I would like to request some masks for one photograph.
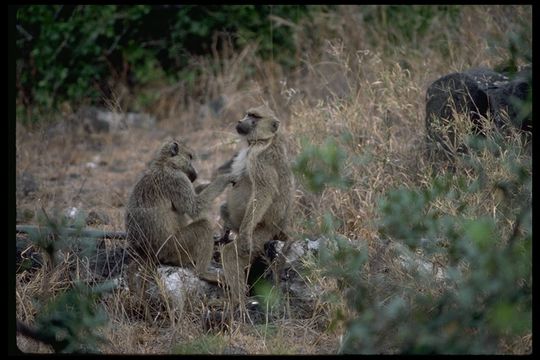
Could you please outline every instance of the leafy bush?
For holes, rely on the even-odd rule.
[[[472,151],[460,160],[464,175],[452,173],[435,177],[426,187],[394,189],[382,197],[380,203],[379,233],[388,250],[387,255],[395,268],[381,274],[371,272],[368,254],[371,249],[363,240],[352,241],[334,231],[335,222],[328,213],[323,228],[329,240],[321,251],[319,260],[327,275],[336,279],[343,292],[348,314],[337,312],[338,318],[345,324],[346,330],[340,351],[347,353],[497,353],[502,341],[529,334],[532,329],[532,183],[531,158],[523,150],[520,137],[510,138],[498,134],[485,138],[471,138],[469,146]],[[318,163],[327,164],[314,171],[308,166],[297,166],[297,170],[310,181],[308,188],[319,193],[324,185],[343,185],[343,177],[344,157],[332,156],[334,162],[331,166],[323,160],[337,151],[327,142],[322,148],[306,144],[296,164]],[[471,200],[486,197],[494,193],[498,194],[492,209],[487,213],[483,203]],[[384,246],[376,251],[384,251]]]
[[[17,44],[18,55],[17,64],[17,83],[19,91],[19,98],[26,106],[35,103],[41,106],[50,107],[65,99],[81,100],[85,97],[95,101],[100,95],[100,84],[110,71],[109,66],[120,66],[121,60],[115,64],[111,63],[123,45],[128,46],[137,38],[132,35],[130,40],[125,37],[125,33],[133,33],[142,18],[149,10],[149,6],[120,7],[114,6],[69,6],[55,5],[53,6],[24,6],[17,11],[17,27],[18,31]]]
[[[95,330],[107,324],[108,317],[104,309],[97,304],[102,294],[111,290],[111,283],[98,287],[90,288],[81,284],[76,285],[63,293],[55,297],[41,308],[36,319],[36,330],[42,338],[54,339],[51,343],[54,350],[59,353],[98,352],[98,345],[105,340]]]
[[[347,157],[346,152],[337,144],[335,140],[328,138],[322,146],[313,145],[304,140],[302,146],[302,151],[297,157],[293,168],[295,172],[304,182],[309,190],[320,194],[326,185],[342,188],[350,187],[351,181],[342,175],[344,171],[344,162]]]
[[[24,106],[37,105],[48,109],[66,100],[76,102],[95,102],[102,96],[107,97],[110,90],[109,80],[126,82],[131,85],[144,84],[167,77],[171,81],[177,80],[192,54],[211,54],[219,33],[228,34],[237,48],[253,41],[258,42],[259,55],[289,64],[294,57],[292,32],[294,23],[310,12],[308,6],[261,6],[257,5],[227,6],[166,5],[156,6],[143,5],[129,6],[112,5],[98,6],[33,5],[20,7],[17,12],[17,83],[19,103]]]

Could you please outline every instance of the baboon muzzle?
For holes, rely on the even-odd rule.
[[[236,126],[236,131],[241,135],[246,135],[248,134],[250,130],[250,126],[244,122],[240,121]]]
[[[186,174],[191,182],[194,182],[197,178],[197,173],[194,168],[190,166],[186,172]]]

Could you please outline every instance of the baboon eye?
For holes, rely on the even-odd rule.
[[[171,156],[175,156],[177,155],[179,151],[179,147],[177,143],[175,141],[172,145],[171,150]]]
[[[255,119],[260,119],[263,117],[255,113],[251,113],[249,112],[248,111],[247,116]]]
[[[193,160],[193,156],[190,152],[190,154],[188,154],[189,159],[192,160]]]
[[[278,121],[280,120],[274,120],[272,123],[272,131],[275,132],[278,130],[280,122]]]

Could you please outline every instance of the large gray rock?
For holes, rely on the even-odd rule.
[[[530,92],[530,86],[532,79],[532,67],[526,67],[520,71],[510,80],[503,82],[497,83],[490,87],[485,88],[490,100],[490,109],[495,118],[497,124],[501,126],[506,123],[505,112],[508,116],[508,119],[512,125],[525,131],[532,131],[532,118],[531,113],[525,114],[520,114],[521,106],[521,102],[527,100]]]
[[[428,88],[426,96],[426,127],[428,140],[442,147],[445,152],[452,153],[454,149],[451,147],[456,144],[456,129],[453,123],[454,119],[454,112],[467,115],[471,121],[471,130],[477,133],[480,131],[480,120],[481,116],[485,116],[489,107],[488,98],[487,94],[478,84],[473,77],[463,73],[452,73],[437,80]]]
[[[172,266],[158,266],[155,273],[151,273],[147,272],[143,269],[139,269],[133,276],[133,282],[127,285],[129,292],[134,294],[142,303],[147,304],[149,308],[153,310],[151,316],[153,318],[163,312],[180,316],[187,306],[200,304],[203,298],[212,297],[216,297],[215,292],[217,287],[202,280],[190,269]],[[145,290],[141,295],[141,289]]]
[[[488,118],[489,112],[496,128],[503,128],[509,125],[528,131],[532,131],[532,119],[530,114],[520,114],[521,102],[525,101],[529,95],[532,70],[530,66],[524,68],[512,76],[505,75],[486,68],[473,68],[460,73],[454,73],[446,75],[438,79],[429,86],[426,93],[426,116],[425,120],[428,142],[432,149],[438,149],[447,154],[452,154],[454,149],[460,151],[460,145],[456,140],[455,113],[464,115],[471,121],[470,132],[478,136],[483,134],[482,118]],[[452,144],[456,146],[452,150]]]
[[[266,255],[266,261],[273,264],[264,269],[264,275],[261,277],[269,284],[277,285],[283,299],[286,303],[279,304],[278,308],[274,309],[272,315],[281,319],[284,315],[299,319],[312,317],[323,289],[319,285],[309,282],[305,275],[305,264],[311,257],[316,255],[324,239],[323,238],[313,239],[306,238],[289,243],[277,240],[272,240],[265,245]],[[290,310],[289,314],[285,310],[285,308]]]

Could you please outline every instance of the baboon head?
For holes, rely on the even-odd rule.
[[[272,110],[266,106],[263,105],[258,107],[249,109],[246,113],[245,117],[237,124],[236,129],[239,134],[245,137],[248,143],[260,140],[267,140],[273,137],[279,129],[280,122],[276,117]]]
[[[183,140],[172,139],[165,142],[160,149],[157,158],[158,162],[164,166],[169,167],[175,170],[179,170],[185,173],[192,183],[197,179],[197,173],[192,165],[193,156],[194,152],[191,148],[187,146]]]

